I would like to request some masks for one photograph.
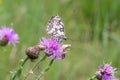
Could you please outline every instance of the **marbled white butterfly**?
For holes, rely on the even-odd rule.
[[[62,41],[66,40],[65,34],[64,25],[62,21],[61,20],[60,16],[52,16],[48,22],[46,30],[49,35],[53,38],[57,40],[58,42],[62,42]]]

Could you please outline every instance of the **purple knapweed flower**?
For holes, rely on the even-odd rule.
[[[99,67],[99,69],[96,74],[98,79],[99,80],[112,80],[113,77],[116,69],[111,66],[109,65],[111,64],[105,64],[103,68],[101,67]]]
[[[42,38],[41,42],[40,40],[40,45],[42,45],[46,46],[45,50],[44,51],[49,57],[50,58],[60,60],[64,58],[65,57],[65,53],[66,53],[64,49],[63,49],[61,44],[56,40],[52,38],[44,38],[46,37]]]
[[[2,28],[0,30],[0,45],[3,46],[7,45],[8,44],[13,44],[14,45],[19,42],[19,38],[17,33],[11,28],[8,28],[4,26],[2,26]]]

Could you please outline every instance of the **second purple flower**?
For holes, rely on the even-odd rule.
[[[99,80],[113,80],[114,74],[116,69],[111,66],[109,65],[111,64],[105,64],[102,69],[102,67],[99,67],[99,69],[96,74],[98,79]]]

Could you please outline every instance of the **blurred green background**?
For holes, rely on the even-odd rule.
[[[96,71],[99,65],[105,63],[111,63],[112,66],[117,68],[118,72],[117,70],[116,76],[120,78],[120,0],[0,0],[0,26],[4,25],[9,26],[14,25],[12,26],[19,35],[20,39],[20,42],[14,47],[12,46],[0,47],[0,80],[9,80],[10,72],[8,71],[14,70],[17,68],[19,60],[25,57],[25,51],[27,47],[32,46],[38,44],[39,41],[42,36],[46,36],[47,34],[45,30],[46,26],[47,23],[51,16],[56,15],[57,15],[61,16],[63,21],[65,25],[66,36],[70,39],[63,43],[70,43],[72,46],[65,59],[60,61],[56,61],[52,66],[50,70],[47,72],[43,78],[43,80],[86,80],[93,75]],[[25,64],[24,69],[22,77],[28,72],[35,62],[28,61],[26,65]],[[28,80],[34,80],[30,78],[29,78]],[[44,53],[41,53],[41,57],[42,55]],[[44,63],[43,66],[44,68]]]

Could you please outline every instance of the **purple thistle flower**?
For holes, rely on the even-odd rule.
[[[116,69],[111,66],[109,65],[111,64],[105,64],[103,68],[101,67],[99,67],[99,70],[97,72],[97,76],[98,80],[100,79],[101,80],[101,79],[104,80],[112,80],[113,77]]]
[[[102,80],[112,80],[111,76],[106,74],[105,72],[102,76]]]
[[[13,44],[15,47],[15,44],[19,42],[19,38],[18,35],[12,28],[8,28],[4,26],[2,26],[2,28],[0,30],[0,43],[3,47],[4,46],[8,44]]]
[[[42,45],[46,46],[46,49],[44,51],[49,57],[50,58],[60,60],[64,58],[65,57],[65,53],[66,53],[62,47],[62,45],[56,40],[52,38],[48,39],[46,38],[42,38],[41,42],[40,40],[40,45]]]
[[[115,69],[111,66],[109,64],[105,64],[103,68],[103,70],[107,75],[111,75],[111,77],[114,73]]]

